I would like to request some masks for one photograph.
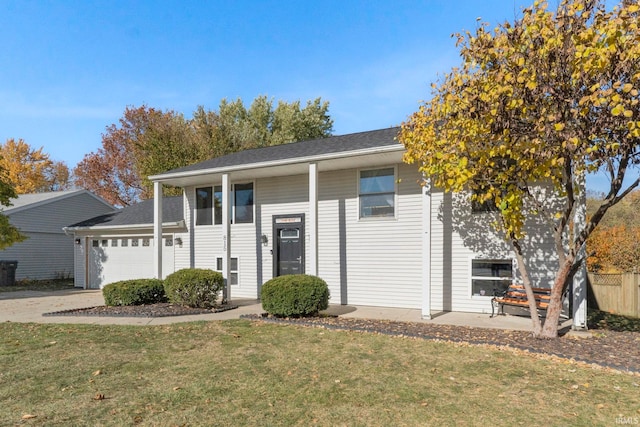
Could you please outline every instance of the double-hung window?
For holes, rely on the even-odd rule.
[[[382,169],[366,170],[360,171],[359,180],[359,217],[364,218],[395,217],[395,168],[391,167]]]
[[[196,188],[196,225],[213,225],[213,212],[212,208],[213,204],[213,200],[212,187],[206,187],[202,188]]]
[[[243,184],[234,184],[233,198],[234,200],[234,223],[253,223],[253,214],[254,210],[253,208],[254,202],[253,183],[247,183]]]
[[[222,224],[222,186],[215,186],[211,187],[196,188],[196,225],[218,225]],[[233,209],[233,223],[253,223],[254,210],[253,208],[254,202],[253,183],[245,183],[243,184],[234,184],[232,191]]]
[[[511,259],[490,260],[482,259],[472,259],[471,280],[472,295],[477,296],[492,296],[497,292],[506,291],[513,280],[513,263]]]

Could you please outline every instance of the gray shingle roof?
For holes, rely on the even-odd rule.
[[[95,217],[69,226],[70,228],[77,227],[110,226],[141,225],[153,225],[154,220],[153,203],[153,199],[149,199],[107,214]],[[184,219],[183,210],[183,199],[181,195],[174,197],[163,197],[163,222],[177,222]]]
[[[168,171],[158,176],[178,173],[212,169],[224,167],[255,164],[280,160],[302,158],[321,155],[398,145],[399,144],[395,139],[399,131],[398,126],[385,129],[335,136],[279,145],[246,150],[211,159],[198,163]]]

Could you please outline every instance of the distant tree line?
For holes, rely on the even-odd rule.
[[[330,136],[332,131],[333,122],[328,113],[329,103],[318,98],[301,106],[300,101],[288,103],[283,101],[274,102],[265,96],[258,96],[247,109],[240,98],[234,101],[222,100],[217,111],[207,110],[200,105],[189,119],[172,110],[164,111],[143,105],[139,107],[127,107],[119,123],[108,126],[102,137],[102,147],[95,152],[87,154],[74,170],[75,184],[91,191],[117,206],[126,206],[153,197],[153,188],[148,176],[242,150]],[[180,189],[164,188],[165,194],[180,194]]]

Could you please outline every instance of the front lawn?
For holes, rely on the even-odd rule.
[[[505,350],[372,334],[236,320],[223,322],[201,322],[148,327],[0,323],[0,420],[6,425],[270,425],[512,425],[615,425],[617,417],[640,417],[640,377]]]

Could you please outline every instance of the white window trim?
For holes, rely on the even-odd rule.
[[[215,214],[214,207],[214,203],[215,185],[200,185],[202,186],[193,187],[193,221],[194,227],[202,228],[213,227],[215,223],[214,212]],[[212,224],[197,224],[198,218],[198,194],[197,189],[211,188],[212,205],[211,208],[211,216]]]
[[[395,221],[398,217],[398,167],[395,165],[361,168],[357,169],[357,174],[356,178],[357,182],[357,206],[356,213],[358,221],[368,222],[375,221]],[[361,193],[360,188],[361,172],[366,171],[388,169],[393,167],[394,179],[394,215],[387,217],[376,216],[372,217],[360,217],[360,211],[361,207],[360,202],[360,197]]]
[[[481,299],[486,300],[494,297],[494,295],[473,295],[473,281],[474,279],[502,281],[506,278],[493,278],[490,276],[473,276],[473,261],[483,261],[490,262],[511,261],[512,265],[512,275],[511,279],[512,283],[518,282],[516,273],[517,269],[517,260],[512,256],[506,255],[503,257],[485,257],[473,255],[469,257],[468,270],[468,294],[471,299]]]
[[[256,221],[256,185],[255,180],[250,180],[248,181],[244,181],[234,182],[231,186],[231,197],[232,203],[230,220],[231,218],[231,225],[235,225],[244,226],[254,225]],[[252,184],[253,199],[252,210],[252,221],[250,222],[236,223],[235,218],[236,205],[235,202],[235,185],[241,185],[248,184]],[[219,224],[220,227],[223,224]]]
[[[243,226],[253,225],[256,221],[256,184],[255,180],[244,181],[234,182],[231,186],[230,198],[231,202],[230,217],[232,226],[238,225]],[[217,184],[205,185],[193,187],[194,202],[193,203],[193,223],[195,227],[202,228],[210,227],[210,228],[223,226],[223,224],[216,224],[215,209],[215,187],[222,185],[218,182]],[[242,223],[235,223],[235,212],[236,208],[235,203],[235,184],[241,185],[246,184],[252,184],[253,197],[252,214],[252,222]],[[197,189],[204,188],[210,188],[212,189],[212,203],[211,212],[212,224],[201,225],[197,225],[197,217],[198,213],[197,200]]]

